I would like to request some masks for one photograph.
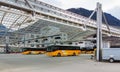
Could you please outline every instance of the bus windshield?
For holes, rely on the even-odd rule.
[[[21,51],[23,52],[29,50],[26,48],[22,48]]]
[[[51,46],[47,47],[47,52],[50,52],[56,49],[55,48],[54,46]]]

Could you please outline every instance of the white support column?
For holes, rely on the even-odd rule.
[[[97,60],[97,61],[101,61],[101,55],[102,41],[102,9],[100,8],[102,8],[100,3],[97,3],[97,58],[96,56]]]
[[[8,53],[9,53],[9,36],[5,36],[6,41],[5,44],[6,44],[5,48],[5,52]]]
[[[24,48],[25,46],[25,41],[26,43],[25,39],[26,41],[25,37],[26,37],[24,33]]]

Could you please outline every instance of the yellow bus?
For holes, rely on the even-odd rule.
[[[81,47],[75,46],[64,46],[58,45],[54,45],[52,46],[48,46],[46,49],[47,53],[45,54],[48,56],[53,56],[51,57],[58,56],[56,57],[65,56],[76,56],[80,54],[81,53],[80,48]]]
[[[25,55],[32,54],[42,54],[46,52],[46,48],[22,48],[21,52],[22,51],[21,53]]]
[[[91,48],[86,47],[79,49],[81,50],[81,54],[94,54],[95,48]]]

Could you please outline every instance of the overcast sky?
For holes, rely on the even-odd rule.
[[[94,10],[96,7],[96,3],[99,2],[103,5],[102,6],[103,11],[111,14],[116,17],[120,19],[120,0],[39,0],[45,2],[52,5],[56,6],[63,9],[74,8],[81,8],[79,7],[85,8],[90,10]]]

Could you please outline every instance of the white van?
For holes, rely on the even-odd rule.
[[[102,49],[102,59],[105,60],[109,60],[109,62],[114,62],[116,60],[120,60],[120,48],[106,48]]]

